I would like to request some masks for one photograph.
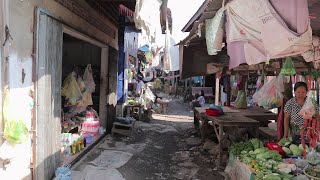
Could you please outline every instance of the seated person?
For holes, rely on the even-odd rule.
[[[194,125],[195,129],[198,129],[199,127],[199,120],[196,116],[195,111],[195,107],[203,107],[205,104],[204,92],[202,89],[200,92],[200,95],[198,94],[195,95],[195,99],[192,101],[192,105],[194,113]]]
[[[139,97],[143,94],[145,89],[145,85],[143,81],[143,77],[142,76],[138,76],[138,80],[135,92],[135,94],[138,98]]]
[[[195,95],[195,98],[192,102],[192,106],[193,108],[198,107],[203,107],[205,104],[204,92],[202,89],[200,92],[200,95],[198,94]]]

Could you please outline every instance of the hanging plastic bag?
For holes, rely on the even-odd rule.
[[[82,93],[86,92],[86,86],[84,80],[79,76],[78,75],[77,82],[77,83],[80,89],[81,94]]]
[[[151,101],[154,102],[156,97],[155,96],[152,91],[151,91],[149,87],[147,87],[145,91],[145,97],[146,99]]]
[[[95,87],[96,85],[93,78],[91,64],[88,64],[85,70],[83,77],[84,83],[86,87],[86,91],[90,93],[96,92],[95,91]]]
[[[161,89],[162,83],[160,79],[158,77],[154,82],[154,89],[158,89],[156,90]]]
[[[287,57],[284,63],[280,73],[285,76],[292,76],[296,74],[296,70],[295,69],[294,64],[291,57]]]
[[[263,86],[263,82],[262,81],[264,76],[259,76],[256,83],[256,89],[257,91]]]
[[[235,104],[236,108],[240,109],[244,109],[247,108],[247,101],[246,94],[244,90],[239,90],[238,93],[237,97],[235,101]]]
[[[10,101],[9,95],[9,91],[7,90],[6,90],[4,102],[3,107],[3,113],[5,125],[4,128],[4,139],[6,139],[9,143],[13,145],[18,143],[22,143],[26,141],[28,139],[29,133],[27,126],[21,113],[16,113],[16,107],[14,103]]]
[[[306,101],[305,102],[301,110],[300,109],[299,115],[300,115],[305,119],[313,119],[311,118],[315,115],[316,111],[316,101],[312,96],[312,91],[309,91],[307,95]]]
[[[260,90],[259,90],[253,95],[253,99],[258,105],[263,107],[268,110],[270,109],[277,108],[281,106],[283,101],[283,96],[282,92],[284,92],[283,77],[284,76],[280,75],[277,77],[272,79],[263,85]]]
[[[66,97],[72,105],[74,105],[81,99],[82,95],[81,91],[79,87],[75,76],[76,76],[75,72],[72,72],[66,77],[63,83],[63,85],[61,91],[61,95]]]

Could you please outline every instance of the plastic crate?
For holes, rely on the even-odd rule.
[[[210,116],[219,116],[220,115],[220,111],[219,110],[211,109],[205,109],[207,115]]]

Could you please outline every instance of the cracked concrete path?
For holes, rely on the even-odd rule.
[[[150,123],[136,122],[131,138],[120,136],[112,137],[108,136],[79,162],[73,168],[73,175],[82,180],[90,180],[94,176],[96,180],[107,180],[122,179],[131,180],[154,179],[160,179],[174,180],[178,179],[185,180],[189,179],[196,180],[222,180],[225,178],[220,175],[220,171],[216,166],[216,154],[214,150],[216,144],[212,143],[202,143],[200,138],[193,134],[193,113],[190,113],[190,109],[187,104],[181,102],[177,99],[174,103],[170,104],[166,114],[153,114],[153,119]],[[113,175],[113,179],[104,175],[105,174]]]

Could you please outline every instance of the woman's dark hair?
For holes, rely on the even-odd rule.
[[[298,90],[297,89],[297,88],[302,87],[303,87],[307,90],[305,91],[308,91],[308,87],[306,83],[304,82],[296,82],[294,86],[294,91]]]
[[[204,92],[205,91],[201,90],[201,96],[204,96]]]

